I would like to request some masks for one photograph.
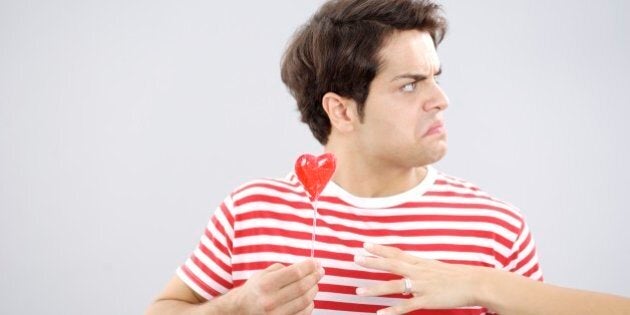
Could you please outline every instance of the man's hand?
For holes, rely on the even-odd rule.
[[[280,315],[311,314],[314,306],[313,301],[318,290],[317,284],[324,274],[324,270],[319,263],[311,259],[288,266],[277,263],[255,274],[240,287],[233,292],[236,303],[238,303],[239,313],[245,315],[263,314],[268,315]]]

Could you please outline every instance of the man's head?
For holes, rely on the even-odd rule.
[[[331,122],[321,103],[325,94],[331,92],[354,101],[360,120],[364,118],[366,102],[372,81],[382,69],[385,55],[379,54],[389,38],[395,33],[407,30],[416,30],[428,33],[432,39],[435,46],[441,42],[446,30],[446,22],[440,13],[440,6],[429,1],[405,0],[332,0],[323,5],[315,15],[296,33],[283,58],[281,75],[283,82],[287,85],[297,102],[302,121],[308,124],[315,138],[325,146],[331,132]]]

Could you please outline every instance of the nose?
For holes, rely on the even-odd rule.
[[[448,108],[449,100],[447,96],[441,87],[436,83],[434,83],[432,92],[429,99],[426,103],[425,101],[424,110],[428,112],[432,110],[437,109],[437,111],[442,111]]]

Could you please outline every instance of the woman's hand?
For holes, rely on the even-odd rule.
[[[420,309],[442,309],[471,306],[475,306],[476,302],[475,294],[478,289],[476,276],[481,267],[468,266],[443,263],[438,261],[419,258],[406,253],[398,248],[366,243],[364,246],[367,251],[378,257],[355,256],[355,262],[364,267],[401,275],[403,279],[387,281],[381,284],[365,288],[357,288],[357,294],[363,296],[379,296],[393,294],[405,293],[405,278],[409,279],[410,288],[408,292],[414,296],[398,305],[380,310],[377,314],[401,314]]]

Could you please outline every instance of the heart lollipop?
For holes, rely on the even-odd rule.
[[[326,153],[317,157],[309,154],[301,155],[297,160],[295,166],[296,175],[308,194],[312,202],[317,199],[331,178],[336,168],[336,163],[335,156],[331,153]]]
[[[314,212],[311,251],[311,257],[314,257],[315,238],[316,234],[317,202],[320,195],[330,180],[336,168],[336,160],[334,155],[330,153],[326,153],[317,157],[309,154],[300,155],[295,164],[295,172],[313,205]]]

